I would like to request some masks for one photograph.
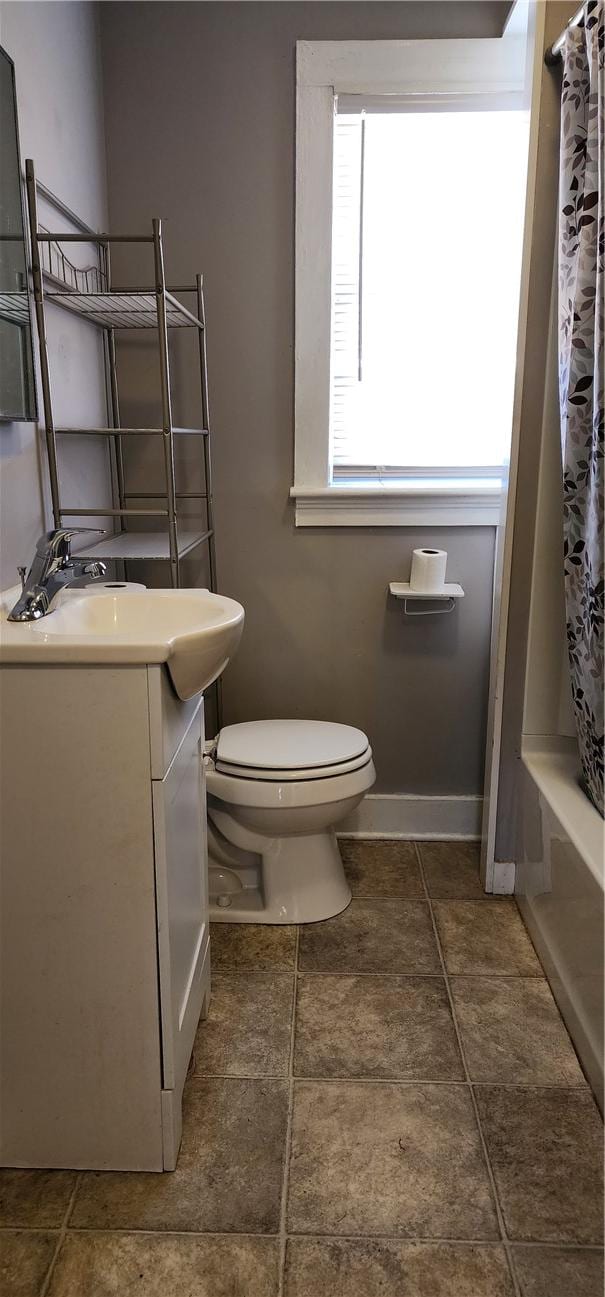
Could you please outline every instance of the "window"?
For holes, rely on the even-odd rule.
[[[496,522],[511,433],[527,159],[528,115],[522,105],[523,56],[518,40],[355,43],[357,47],[324,42],[299,50],[297,183],[296,460],[297,524]]]
[[[506,460],[512,413],[521,250],[526,122],[523,112],[465,110],[340,114],[335,118],[332,259],[332,310],[330,418],[333,475],[360,467],[499,468]]]

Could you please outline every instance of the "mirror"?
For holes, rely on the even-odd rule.
[[[0,420],[35,420],[37,411],[35,393],[25,219],[19,147],[14,64],[0,46]]]

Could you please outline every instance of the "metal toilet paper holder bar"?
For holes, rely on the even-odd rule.
[[[392,596],[403,601],[403,613],[409,616],[435,615],[450,612],[454,609],[457,600],[464,597],[464,590],[459,584],[451,583],[445,583],[440,591],[435,591],[412,589],[410,582],[390,582],[389,591]],[[410,601],[419,603],[428,601],[441,602],[443,606],[435,608],[410,608],[408,605]]]

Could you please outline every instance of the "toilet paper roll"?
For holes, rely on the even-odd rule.
[[[118,594],[125,591],[128,592],[143,591],[148,588],[142,583],[117,581],[100,581],[96,580],[86,585],[84,588],[87,595],[96,594]]]
[[[443,588],[445,580],[447,558],[447,551],[428,548],[422,548],[413,550],[410,580],[410,586],[412,590],[440,592]]]
[[[87,583],[82,580],[73,583],[60,592],[59,601],[74,596],[85,595],[118,594],[122,592],[134,592],[143,591],[148,588],[143,584],[134,582],[110,581],[103,581],[97,580]]]

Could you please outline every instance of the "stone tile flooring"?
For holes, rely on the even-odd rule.
[[[169,1175],[0,1171],[0,1294],[4,1297],[284,1297],[602,1297],[602,1129],[599,1115],[513,900],[483,897],[474,845],[351,840],[340,843],[354,898],[344,915],[304,929],[217,925],[212,932],[213,996],[209,1020],[200,1026],[185,1097],[183,1142],[177,1171]]]

